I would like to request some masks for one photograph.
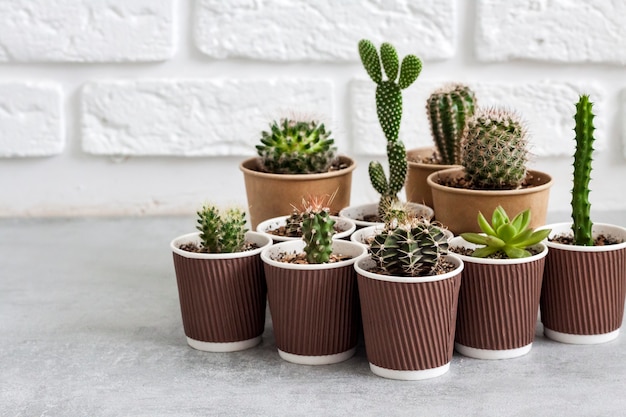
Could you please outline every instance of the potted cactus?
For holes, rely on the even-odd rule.
[[[590,217],[589,184],[591,176],[594,132],[592,105],[587,95],[582,95],[576,105],[575,128],[576,150],[574,156],[573,185],[571,206],[573,222],[548,225],[552,230],[546,243],[549,248],[541,297],[541,318],[546,336],[560,342],[578,344],[592,344],[608,342],[618,337],[623,318],[626,295],[626,228],[615,225],[592,222]]]
[[[189,345],[195,349],[214,352],[223,352],[247,349],[260,343],[265,323],[266,289],[260,252],[273,243],[267,235],[245,230],[245,213],[239,208],[220,210],[214,205],[206,205],[198,213],[197,232],[177,237],[170,242],[174,263],[184,330]]]
[[[385,229],[373,238],[368,255],[358,259],[354,266],[357,273],[366,351],[371,370],[374,374],[391,379],[412,380],[431,378],[448,372],[452,358],[458,297],[463,263],[459,257],[447,253],[447,238],[442,229],[425,219],[407,218]]]
[[[386,148],[389,168],[389,177],[385,174],[383,166],[377,161],[370,162],[368,169],[371,184],[380,195],[379,203],[346,208],[340,212],[341,216],[348,217],[356,221],[358,226],[363,227],[379,223],[384,205],[390,201],[397,201],[399,193],[404,186],[407,170],[406,151],[404,143],[399,138],[399,131],[402,114],[402,90],[410,86],[418,77],[422,68],[422,64],[419,58],[410,54],[404,57],[401,63],[394,47],[388,43],[383,43],[380,48],[380,54],[370,40],[361,40],[358,45],[359,54],[364,67],[370,77],[376,84],[376,105],[378,118],[387,142]],[[423,216],[431,218],[433,214],[429,207],[414,203],[410,209],[416,216]],[[383,70],[387,78],[383,80]]]
[[[461,149],[461,167],[447,169],[430,174],[426,180],[432,190],[434,208],[438,220],[444,224],[455,234],[466,232],[481,232],[475,220],[478,212],[491,213],[500,205],[509,213],[518,213],[528,209],[534,214],[529,227],[536,228],[545,224],[549,194],[552,181],[550,176],[542,172],[527,169],[528,152],[527,147],[527,130],[523,121],[513,112],[495,108],[478,109],[468,123]]]
[[[270,234],[272,238],[275,242],[282,241],[297,240],[302,239],[302,224],[303,220],[301,211],[295,208],[289,216],[280,216],[265,220],[257,225],[257,232]],[[348,218],[336,216],[330,216],[334,223],[335,234],[333,236],[334,239],[338,239],[349,238],[356,229],[355,222]]]
[[[251,225],[254,230],[261,221],[275,217],[289,214],[293,205],[297,205],[302,199],[312,195],[336,195],[330,206],[331,214],[336,214],[350,203],[352,173],[356,166],[355,162],[349,157],[337,155],[331,132],[327,131],[324,124],[311,119],[297,120],[287,118],[271,123],[269,131],[262,131],[260,142],[256,147],[258,156],[247,159],[239,165],[244,177]]]
[[[503,359],[519,357],[530,352],[534,340],[545,261],[548,249],[542,242],[551,231],[546,229],[535,231],[530,227],[531,213],[528,209],[511,219],[500,205],[493,213],[491,225],[480,212],[477,221],[483,233],[464,233],[450,241],[450,250],[455,253],[463,260],[465,267],[459,297],[455,343],[456,350],[466,356],[482,359]]]
[[[407,151],[407,162],[408,168],[405,189],[407,201],[420,203],[433,207],[432,193],[426,179],[431,173],[461,165],[461,143],[464,136],[468,120],[473,116],[476,106],[476,100],[475,93],[466,85],[455,83],[445,85],[432,93],[427,100],[426,109],[432,136],[434,141],[434,147],[415,148]]]
[[[302,206],[302,239],[295,241],[280,242],[262,251],[261,257],[264,263],[268,292],[268,299],[276,343],[280,357],[290,362],[311,365],[331,364],[349,359],[356,352],[359,318],[356,277],[353,264],[358,256],[364,255],[366,251],[363,246],[349,241],[334,239],[334,221],[329,214],[330,210],[321,198],[311,197]]]

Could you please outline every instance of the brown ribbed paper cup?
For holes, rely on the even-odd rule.
[[[353,264],[358,256],[365,254],[366,250],[362,245],[337,239],[333,244],[333,252],[351,256],[351,259],[335,263],[314,265],[310,264],[301,265],[281,262],[276,260],[279,254],[301,252],[304,245],[303,241],[284,242],[263,250],[261,257],[265,265],[265,271],[268,290],[268,298],[276,344],[280,355],[284,359],[294,363],[312,365],[330,364],[344,361],[355,354],[359,327],[358,292]]]
[[[456,350],[463,355],[480,359],[504,359],[518,357],[528,353],[531,349],[535,334],[545,261],[548,250],[544,244],[538,244],[537,248],[540,252],[530,257],[517,259],[485,259],[459,255],[465,266],[459,297],[455,343]],[[450,241],[450,247],[464,247],[474,249],[475,245],[467,242],[459,236]]]
[[[436,377],[448,372],[453,353],[458,296],[463,266],[463,262],[456,255],[448,255],[447,259],[458,267],[452,272],[437,276],[417,278],[407,278],[382,275],[368,272],[375,265],[369,256],[360,259],[354,264],[357,273],[366,351],[371,370],[374,374],[391,379],[414,380]]]
[[[602,234],[621,239],[624,243],[614,245],[585,247],[548,242],[549,252],[547,259],[541,298],[541,320],[544,326],[544,334],[551,339],[564,343],[583,344],[592,344],[608,342],[618,337],[624,314],[624,305],[626,298],[626,229],[608,224],[593,224],[593,236]],[[552,229],[551,237],[564,234],[572,234],[570,223],[545,226]]]
[[[265,323],[266,293],[263,266],[259,255],[263,248],[271,245],[271,239],[267,236],[254,232],[247,232],[246,239],[257,244],[259,248],[249,251],[230,254],[211,254],[187,252],[179,249],[180,244],[199,241],[198,233],[188,234],[173,240],[171,244],[176,274],[183,325],[188,344],[195,349],[216,352],[225,352],[247,349],[260,343]]]

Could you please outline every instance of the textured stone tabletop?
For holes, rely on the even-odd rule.
[[[455,353],[449,372],[440,378],[411,382],[386,380],[370,373],[363,344],[352,359],[337,365],[313,367],[290,364],[278,358],[269,317],[261,346],[246,351],[220,354],[195,351],[187,346],[182,327],[172,257],[168,245],[172,238],[193,230],[194,218],[125,218],[121,219],[31,220],[0,220],[0,416],[302,416],[395,415],[418,416],[626,416],[626,335],[622,334],[616,341],[596,346],[564,345],[544,339],[540,323],[531,353],[515,360],[483,361],[463,357]]]

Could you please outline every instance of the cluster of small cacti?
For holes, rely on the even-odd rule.
[[[426,107],[432,134],[437,150],[440,163],[448,165],[461,165],[461,146],[467,124],[469,120],[474,114],[476,106],[476,100],[475,93],[467,86],[460,84],[449,84],[433,92],[428,98]]]
[[[378,119],[387,140],[387,154],[389,166],[389,178],[387,179],[382,165],[376,161],[370,162],[368,171],[372,185],[381,196],[381,203],[379,207],[379,214],[382,214],[384,201],[399,199],[397,195],[404,185],[407,170],[406,151],[404,144],[398,137],[402,113],[402,95],[401,90],[411,85],[421,73],[422,63],[415,55],[406,55],[400,64],[396,50],[390,43],[382,43],[379,54],[375,46],[368,40],[361,40],[358,45],[359,54],[364,67],[372,80],[376,83],[376,103]],[[381,64],[387,79],[383,80]]]
[[[573,221],[574,241],[575,245],[589,246],[593,246],[592,227],[592,222],[590,218],[589,185],[591,169],[592,169],[592,159],[594,136],[594,127],[593,122],[594,116],[592,109],[593,104],[587,95],[582,95],[576,105],[575,124],[575,130],[576,150],[574,156],[574,168],[572,198],[571,204]]]
[[[466,178],[474,188],[483,189],[515,189],[521,186],[526,176],[526,163],[528,158],[527,143],[527,130],[520,118],[514,112],[492,108],[480,110],[469,120],[462,146],[462,164],[465,170]]]
[[[232,208],[222,212],[214,206],[205,205],[201,210],[197,212],[198,219],[196,228],[200,231],[200,237],[202,245],[202,251],[210,253],[229,253],[244,251],[245,245],[246,221],[244,212],[238,208]]]
[[[380,268],[390,275],[415,277],[432,275],[440,264],[444,256],[448,251],[448,241],[441,228],[424,219],[411,218],[393,228],[384,230],[379,234],[375,236],[370,246],[370,250],[372,258]]]
[[[324,203],[323,198],[311,198],[303,203],[302,220],[302,237],[305,243],[304,251],[309,263],[316,264],[329,262],[332,252],[332,248],[333,236],[335,232],[334,225],[335,221],[330,217],[330,210]]]
[[[262,131],[261,144],[256,146],[257,152],[261,159],[261,169],[267,172],[279,174],[306,174],[327,172],[336,158],[336,149],[330,131],[326,131],[324,124],[314,120],[306,121],[298,121],[285,118],[279,122],[275,121],[270,124],[270,131]]]

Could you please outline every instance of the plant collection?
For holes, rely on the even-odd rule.
[[[337,363],[354,356],[361,321],[370,371],[382,377],[407,380],[432,378],[448,371],[454,350],[466,356],[482,359],[514,358],[528,353],[534,340],[539,309],[546,337],[565,343],[602,343],[618,337],[626,296],[626,228],[590,222],[589,186],[594,136],[592,104],[585,95],[576,104],[572,223],[545,226],[551,176],[528,168],[528,131],[523,120],[514,111],[478,107],[475,93],[463,83],[446,84],[429,95],[426,106],[434,147],[419,150],[420,159],[432,166],[417,186],[413,174],[413,150],[407,151],[399,133],[403,112],[403,91],[414,83],[422,70],[422,61],[411,53],[401,59],[391,43],[376,45],[365,39],[358,43],[358,53],[369,78],[374,82],[377,117],[386,141],[388,174],[378,160],[368,163],[369,182],[381,196],[375,205],[376,222],[360,240],[349,241],[355,226],[339,239],[337,226],[350,202],[351,176],[356,165],[351,158],[339,154],[333,138],[323,122],[309,118],[286,118],[273,121],[256,146],[257,156],[246,160],[240,166],[245,181],[248,210],[207,205],[197,212],[197,232],[179,237],[171,242],[188,345],[200,350],[227,351],[246,349],[260,343],[264,328],[266,295],[279,355],[289,362],[313,365]],[[286,239],[273,239],[269,233],[249,232],[276,218]],[[427,210],[417,216],[412,203]],[[401,201],[399,193],[405,187],[408,201]],[[244,328],[225,335],[222,329]],[[574,259],[568,268],[565,253]]]

